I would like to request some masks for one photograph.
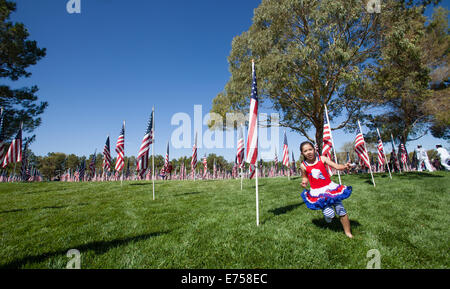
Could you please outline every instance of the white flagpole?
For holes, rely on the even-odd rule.
[[[386,155],[384,151],[384,145],[383,148],[383,152],[384,158],[388,169],[389,175],[391,180],[392,178],[388,162],[387,161]],[[382,142],[381,138],[378,127],[377,130],[377,132],[380,139]]]
[[[152,108],[152,178],[153,196],[153,200],[155,200],[155,177],[154,160],[154,144],[155,140],[154,119],[154,105]]]
[[[256,221],[258,227],[259,225],[259,201],[258,182],[258,165],[257,161],[256,161],[255,168],[256,180],[255,178],[256,192]],[[255,135],[253,136],[256,136],[256,148],[258,148],[258,116],[256,113],[256,120]],[[254,60],[252,60],[252,73],[253,75],[254,67]],[[258,159],[257,154],[256,156],[256,160]]]
[[[243,127],[243,123],[241,123],[241,126],[242,138],[244,142],[243,147],[244,145],[244,150],[245,148],[245,135],[244,135],[245,133]],[[241,173],[241,192],[243,189],[243,169],[241,164],[240,163],[241,169],[240,167]],[[243,165],[245,161],[242,158],[241,162]],[[245,151],[244,153],[244,158],[245,156]]]
[[[329,125],[330,129],[330,136],[332,144],[334,156],[337,164],[337,159],[335,147],[333,137],[331,131],[331,125],[329,120],[327,108],[326,104],[324,104],[326,116],[328,125]],[[342,184],[341,179],[340,173],[338,169],[337,171],[340,185]]]
[[[255,165],[256,182],[256,221],[258,227],[259,225],[259,202],[258,185],[258,167],[259,166]]]
[[[369,168],[372,180],[374,187],[376,186],[375,183],[371,167],[370,160],[369,161]],[[364,138],[360,124],[359,119],[358,121],[358,125],[363,138],[364,141]],[[364,142],[365,150],[368,155],[368,152],[366,147],[365,140]]]

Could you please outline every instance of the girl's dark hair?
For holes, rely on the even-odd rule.
[[[302,150],[304,146],[308,144],[314,149],[315,149],[313,144],[309,141],[304,141],[306,142],[302,142],[300,145],[300,151],[302,154]]]

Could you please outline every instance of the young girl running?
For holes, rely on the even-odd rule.
[[[351,168],[351,164],[340,165],[333,162],[328,158],[317,154],[312,143],[308,142],[303,142],[300,146],[300,150],[305,159],[301,164],[302,178],[302,186],[306,189],[300,194],[309,209],[316,210],[321,210],[325,218],[326,222],[330,223],[335,215],[334,209],[339,217],[344,229],[345,234],[350,238],[353,238],[347,213],[341,201],[349,197],[352,191],[352,187],[337,184],[332,182],[325,166],[327,165],[338,170],[343,170]],[[311,189],[306,190],[309,181]]]

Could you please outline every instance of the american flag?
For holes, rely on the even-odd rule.
[[[365,148],[365,143],[363,135],[360,129],[358,127],[358,133],[355,140],[355,151],[358,155],[360,159],[361,159],[368,168],[370,168],[370,162],[368,154]]]
[[[293,152],[292,153],[292,170],[293,174],[296,174],[297,172],[296,165]]]
[[[401,160],[403,164],[403,166],[406,170],[407,166],[407,158],[408,158],[406,149],[403,143],[400,143],[399,147],[399,151],[401,156]]]
[[[242,126],[241,126],[239,130],[239,135],[237,145],[237,164],[239,164],[239,168],[243,168],[244,164],[244,142]]]
[[[112,161],[110,153],[110,140],[108,135],[103,152],[103,163],[102,167],[104,172],[110,171],[112,165]]]
[[[253,165],[257,162],[258,148],[258,144],[257,146],[258,138],[258,133],[257,135],[258,125],[257,121],[258,107],[257,88],[256,75],[254,62],[252,59],[252,87],[250,104],[249,117],[249,127],[247,139],[247,153],[246,162]]]
[[[125,123],[123,123],[123,124],[120,135],[119,136],[116,145],[116,149],[115,149],[118,155],[117,158],[115,166],[115,170],[118,172],[119,172],[123,169],[124,165],[124,141],[125,127]]]
[[[237,156],[235,156],[235,161],[232,168],[232,173],[233,177],[237,178],[238,174],[238,169]]]
[[[256,165],[252,164],[250,164],[249,167],[249,179],[252,179],[254,177],[256,169]]]
[[[286,132],[284,132],[284,136],[283,151],[283,158],[282,162],[284,166],[289,168],[290,166],[289,159],[289,155],[287,139]]]
[[[169,162],[169,141],[167,144],[167,149],[165,157],[164,165],[164,169],[166,173],[168,172]]]
[[[331,131],[330,126],[327,120],[327,119],[326,115],[324,118],[323,137],[322,155],[325,156],[329,157],[332,148],[331,135]]]
[[[154,131],[153,130],[154,126],[153,125],[153,111],[152,111],[148,124],[147,129],[143,138],[142,141],[138,154],[138,156],[136,160],[136,170],[141,177],[141,179],[144,175],[144,174],[148,167],[149,150],[150,144],[154,143],[153,135]]]
[[[276,149],[275,150],[275,155],[274,159],[275,171],[276,175],[278,172],[278,159]]]
[[[83,160],[80,166],[79,173],[79,179],[80,183],[82,181],[84,181],[85,171],[86,164],[85,160]]]
[[[0,163],[2,163],[6,152],[7,146],[6,142],[4,142],[3,127],[3,108],[4,107],[0,108]]]
[[[392,148],[391,159],[393,159],[394,164],[397,170],[400,170],[400,165],[397,157],[397,153],[395,149],[394,140],[392,134],[391,135],[391,140]]]
[[[204,168],[203,177],[206,177],[207,173],[207,158],[205,153],[203,160],[203,162]]]
[[[195,139],[192,151],[191,167],[192,177],[194,178],[195,173],[195,169],[197,165],[197,134],[196,132]]]
[[[378,143],[377,147],[378,153],[378,162],[380,169],[383,168],[384,162],[385,162],[384,157],[384,149],[382,141],[380,135],[378,135]]]
[[[90,169],[91,176],[95,176],[95,171],[96,155],[96,149],[89,165],[89,169]]]
[[[2,166],[4,169],[9,163],[13,163],[20,162],[22,159],[22,123],[18,132],[15,138],[11,143],[7,152],[4,158]]]
[[[185,165],[184,167],[184,163],[185,162],[181,163],[180,170],[180,179],[183,180],[184,180],[185,176],[184,169]]]

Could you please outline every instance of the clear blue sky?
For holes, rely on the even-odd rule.
[[[165,154],[167,142],[177,127],[170,124],[171,117],[178,112],[185,112],[193,117],[194,105],[201,104],[205,115],[211,108],[213,99],[224,87],[229,77],[227,58],[229,54],[233,37],[245,31],[250,27],[254,9],[260,4],[261,0],[201,0],[189,1],[181,0],[165,1],[81,0],[81,14],[69,14],[66,10],[67,0],[17,0],[17,10],[12,16],[13,21],[24,22],[30,33],[30,39],[37,41],[39,46],[47,48],[47,56],[30,69],[32,77],[12,83],[13,87],[39,85],[38,97],[49,102],[49,107],[42,116],[42,125],[34,132],[37,137],[31,148],[36,155],[45,155],[49,152],[59,152],[89,155],[96,149],[101,153],[107,135],[110,134],[112,151],[124,120],[126,120],[125,155],[136,155],[153,105],[156,109],[156,135],[155,154]],[[438,142],[448,146],[445,141],[435,139],[429,135],[417,141],[407,145],[409,151],[421,142],[425,149],[431,149]],[[219,154],[230,160],[234,160],[235,149],[199,149],[199,156],[209,153]],[[299,155],[298,144],[306,138],[288,131],[288,142],[297,160]],[[333,134],[338,151],[343,142],[354,141],[354,135],[338,131]],[[170,149],[171,158],[192,154],[190,149]],[[278,155],[280,156],[284,129],[280,129]]]

